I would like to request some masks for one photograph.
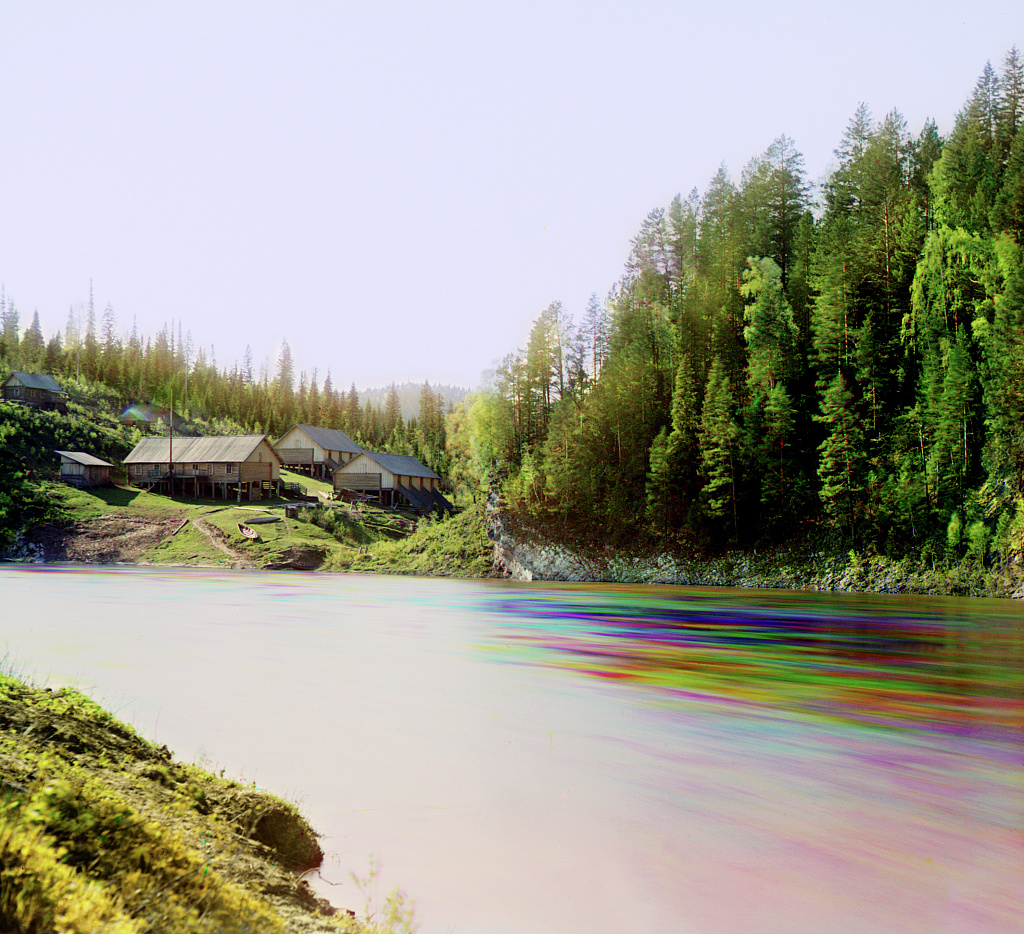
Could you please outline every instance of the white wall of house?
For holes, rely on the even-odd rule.
[[[380,474],[381,478],[381,487],[385,489],[394,489],[397,481],[396,476],[374,461],[362,454],[355,456],[351,461],[338,469],[337,473],[357,473]]]
[[[328,460],[332,460],[339,464],[343,464],[354,456],[350,453],[325,448],[311,438],[298,426],[293,426],[278,442],[276,446],[281,449],[295,448],[302,449],[313,449],[313,463],[322,463]]]

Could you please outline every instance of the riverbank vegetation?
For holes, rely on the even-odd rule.
[[[1024,184],[1024,67],[1014,48],[998,72],[987,65],[946,138],[931,121],[912,134],[896,110],[878,120],[861,104],[835,150],[835,165],[819,187],[810,184],[796,142],[782,135],[744,168],[737,184],[723,166],[707,187],[651,211],[635,239],[622,277],[602,304],[595,296],[579,324],[556,301],[536,319],[527,346],[506,357],[466,412],[468,432],[476,457],[505,469],[504,500],[536,529],[589,529],[588,535],[690,554],[714,555],[730,548],[764,548],[814,535],[838,540],[839,550],[915,557],[924,565],[1002,568],[1019,560],[1024,538]]]
[[[443,519],[426,518],[419,523],[416,534],[383,541],[354,559],[349,569],[362,572],[432,576],[481,578],[493,576],[492,558],[494,545],[487,536],[482,504],[470,506],[457,515]]]
[[[65,561],[90,563],[338,571],[466,577],[491,576],[491,544],[484,529],[481,507],[471,507],[466,512],[438,521],[369,506],[328,503],[299,505],[296,517],[287,517],[280,502],[229,503],[219,500],[180,500],[126,486],[82,490],[52,481],[42,481],[37,492],[49,521],[36,523],[6,549],[8,558],[44,562]],[[239,524],[247,525],[259,534],[254,541],[241,534]]]
[[[166,747],[155,747],[75,689],[38,689],[11,675],[0,673],[0,811],[0,928],[30,934],[111,932],[176,934],[212,930],[250,934],[374,931],[316,897],[299,875],[323,859],[316,834],[292,804],[255,788],[176,761]]]

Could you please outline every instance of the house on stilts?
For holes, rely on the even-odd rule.
[[[369,452],[365,450],[333,472],[334,497],[372,501],[384,507],[409,506],[419,511],[454,512],[454,506],[439,492],[440,477],[412,456]]]
[[[129,482],[148,490],[197,498],[253,500],[280,495],[282,486],[280,476],[281,460],[265,435],[204,437],[151,437],[142,439],[124,460]]]
[[[362,452],[362,448],[343,431],[302,424],[297,424],[287,431],[273,446],[283,464],[292,469],[299,470],[319,479],[329,479],[332,472]]]

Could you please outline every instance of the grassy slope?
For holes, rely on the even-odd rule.
[[[80,490],[50,481],[43,485],[54,514],[65,523],[87,521],[101,517],[180,519],[186,526],[136,558],[142,563],[173,566],[229,566],[237,562],[216,540],[252,567],[316,567],[322,570],[470,577],[483,577],[491,574],[490,545],[482,525],[482,507],[473,507],[456,516],[441,520],[421,519],[414,525],[413,517],[368,506],[355,507],[324,503],[314,508],[301,507],[298,519],[285,519],[280,500],[225,502],[221,500],[180,500],[131,488]],[[237,524],[272,515],[280,521],[250,525],[259,532],[259,541],[250,542],[239,533]],[[309,478],[299,478],[312,493]],[[318,487],[329,489],[329,485],[314,480]],[[214,539],[200,528],[213,529]]]
[[[483,504],[469,507],[456,516],[438,521],[428,519],[421,521],[415,533],[409,537],[390,541],[381,541],[354,559],[351,565],[352,570],[376,573],[392,573],[471,578],[489,577],[492,573],[491,557],[493,546],[486,534],[483,521]]]
[[[0,802],[0,929],[24,932],[168,932],[317,932],[369,930],[317,900],[295,873],[318,864],[321,855],[315,834],[294,806],[261,791],[175,761],[165,747],[157,748],[74,689],[38,690],[11,676],[0,675],[0,761],[3,781]]]
[[[300,511],[300,519],[257,525],[260,541],[250,543],[239,534],[238,526],[276,502],[180,501],[130,488],[81,491],[44,478],[55,476],[60,462],[55,449],[85,450],[117,464],[141,437],[138,431],[122,424],[117,396],[104,387],[68,380],[69,414],[38,412],[22,405],[0,404],[0,458],[20,476],[18,490],[0,491],[0,547],[13,541],[16,533],[45,521],[68,525],[103,517],[133,520],[148,518],[194,520],[141,555],[133,554],[126,559],[152,564],[214,566],[242,563],[254,567],[315,567],[325,570],[476,577],[489,575],[488,546],[477,511],[461,517],[449,528],[427,521],[410,535],[415,519],[367,506],[357,508],[341,507],[327,499],[333,485],[285,470],[282,480],[303,485],[308,493],[320,497],[322,509]],[[185,419],[182,427],[197,433],[238,433],[242,428],[224,421],[213,424]]]

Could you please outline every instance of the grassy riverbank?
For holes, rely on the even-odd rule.
[[[0,930],[39,934],[58,931],[70,934],[218,931],[253,934],[373,931],[315,896],[298,874],[319,864],[322,857],[316,834],[292,804],[251,787],[176,761],[166,747],[154,746],[75,689],[38,689],[13,676],[0,674],[0,811]]]
[[[311,570],[468,577],[490,576],[490,549],[481,518],[482,507],[469,507],[464,513],[442,519],[424,518],[365,505],[353,506],[325,501],[315,506],[301,505],[296,519],[286,517],[280,500],[229,502],[221,500],[179,500],[126,486],[81,490],[47,480],[40,486],[52,521],[34,525],[7,553],[8,558],[44,562],[67,561],[89,563]],[[285,476],[289,480],[300,480],[312,494],[330,486],[299,477]],[[258,531],[259,540],[251,541],[238,532],[240,522]]]

